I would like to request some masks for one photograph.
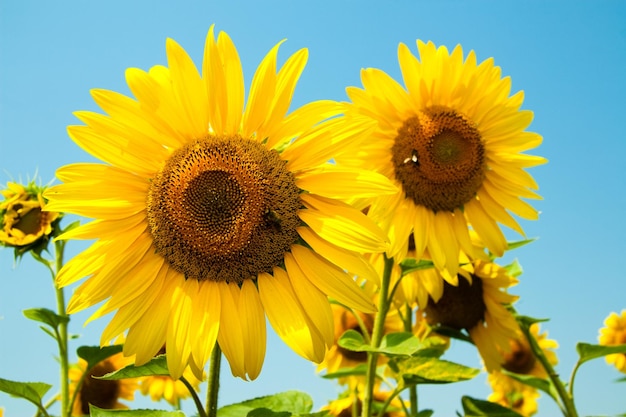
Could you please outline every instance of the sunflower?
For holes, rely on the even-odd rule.
[[[134,400],[134,392],[138,389],[137,379],[133,378],[114,380],[104,380],[93,378],[102,376],[122,368],[130,364],[131,360],[118,353],[98,363],[91,368],[87,370],[87,362],[81,358],[78,363],[71,366],[69,371],[70,389],[70,397],[74,398],[72,416],[79,416],[90,415],[89,404],[105,409],[127,409],[128,406],[120,402],[119,399]]]
[[[337,417],[357,417],[361,415],[363,393],[356,394],[350,390],[346,390],[338,399],[331,401],[320,410],[325,411],[330,415]],[[405,416],[406,405],[402,399],[396,396],[389,403],[386,408],[385,413],[380,417],[400,417]],[[377,416],[379,415],[381,407],[388,401],[392,393],[387,391],[375,390],[373,394],[373,406]]]
[[[512,313],[506,307],[511,304],[519,297],[507,294],[506,289],[517,283],[516,279],[507,274],[506,270],[494,263],[476,259],[472,264],[466,264],[459,268],[458,281],[457,285],[453,285],[439,277],[444,286],[441,297],[436,301],[429,297],[426,306],[420,306],[429,324],[433,326],[442,326],[454,329],[467,331],[478,350],[488,371],[499,370],[504,359],[503,355],[511,350],[509,344],[510,340],[518,336],[519,327]]]
[[[536,219],[539,213],[521,198],[540,198],[534,191],[538,185],[524,169],[547,162],[543,158],[520,153],[540,145],[542,136],[525,130],[533,118],[532,112],[520,109],[523,99],[522,91],[510,96],[511,82],[509,77],[501,78],[501,71],[490,58],[479,64],[472,50],[464,61],[462,48],[458,45],[450,54],[444,46],[436,47],[432,42],[424,43],[418,40],[417,45],[421,61],[402,42],[398,49],[399,62],[406,89],[380,69],[362,69],[361,76],[363,88],[349,87],[347,93],[350,99],[345,113],[349,116],[370,118],[378,123],[368,143],[359,148],[358,165],[374,169],[392,179],[399,189],[397,193],[379,198],[370,205],[369,213],[387,232],[391,242],[388,256],[400,259],[406,258],[408,237],[413,232],[417,259],[422,259],[426,250],[439,270],[446,269],[454,277],[458,268],[459,250],[474,254],[468,230],[474,229],[494,255],[501,256],[508,245],[499,223],[523,234],[523,230],[509,212],[526,219]],[[339,163],[351,164],[349,154],[346,161],[340,155],[336,158]]]
[[[598,341],[600,345],[608,346],[626,344],[626,310],[622,310],[620,314],[613,312],[605,319],[604,323],[605,327],[600,329]],[[606,358],[607,363],[612,364],[622,373],[626,373],[626,354],[618,354],[607,355]]]
[[[43,211],[45,204],[42,194],[44,188],[37,186],[32,182],[26,186],[13,182],[9,182],[6,189],[0,191],[4,199],[0,204],[0,245],[16,247],[26,247],[45,239],[52,234],[57,220],[61,218],[59,212]]]
[[[526,417],[537,413],[537,400],[541,394],[534,388],[520,382],[500,371],[494,370],[488,374],[488,381],[492,388],[493,392],[487,399],[510,408]],[[507,371],[523,375],[531,375],[545,380],[548,376],[545,369],[534,355],[526,338],[520,331],[515,338],[509,340],[510,351],[503,353],[503,361],[500,366]],[[542,350],[544,355],[552,365],[556,365],[558,360],[554,349],[559,346],[556,341],[547,338],[547,332],[540,333],[540,326],[537,322],[530,326],[530,332]]]
[[[136,356],[137,365],[146,363],[166,344],[168,368],[173,378],[179,378],[188,364],[199,378],[217,339],[235,377],[254,379],[259,375],[265,354],[266,336],[265,315],[278,335],[299,355],[319,363],[333,340],[333,319],[327,296],[358,310],[371,312],[376,309],[347,271],[358,270],[363,263],[360,253],[384,250],[387,244],[385,234],[363,214],[341,200],[355,194],[363,197],[394,192],[395,187],[382,175],[359,169],[340,168],[328,162],[336,150],[356,146],[369,126],[360,119],[350,124],[337,117],[342,107],[333,101],[318,101],[302,106],[287,115],[295,85],[307,61],[307,49],[298,50],[277,70],[278,43],[264,58],[253,77],[246,105],[241,61],[231,40],[223,31],[216,40],[212,26],[207,36],[201,75],[183,48],[169,38],[165,44],[169,67],[155,66],[147,72],[133,68],[126,71],[127,82],[136,99],[106,90],[92,90],[94,100],[108,115],[77,111],[76,116],[87,125],[68,127],[69,136],[81,147],[107,164],[77,163],[60,168],[56,175],[63,183],[48,190],[49,210],[60,210],[96,219],[61,238],[94,239],[98,241],[67,263],[56,279],[61,287],[89,277],[75,292],[67,308],[71,314],[106,300],[90,319],[117,311],[101,336],[102,345],[127,330],[124,354]]]
[[[538,410],[537,400],[541,396],[537,389],[513,379],[500,372],[496,371],[488,374],[488,381],[493,391],[488,397],[488,401],[494,402],[511,409],[516,412],[526,417],[534,415]]]

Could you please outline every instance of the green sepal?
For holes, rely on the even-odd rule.
[[[108,380],[117,380],[121,379],[142,377],[149,376],[169,376],[170,374],[167,366],[166,355],[159,355],[152,359],[148,362],[140,366],[130,365],[100,377],[93,377],[97,379]]]
[[[0,378],[0,390],[14,397],[22,398],[36,405],[38,409],[43,410],[45,409],[42,403],[43,397],[49,390],[53,386],[49,384],[41,382],[25,382],[13,381]]]
[[[483,400],[473,398],[466,396],[462,396],[462,404],[464,411],[464,417],[523,417],[522,415],[510,409],[495,403]]]
[[[308,394],[297,391],[286,391],[286,392],[255,398],[238,403],[225,406],[217,410],[217,417],[236,417],[249,416],[260,417],[264,416],[269,417],[278,417],[294,415],[299,416],[303,416],[309,414],[313,406],[313,402],[311,398]],[[260,411],[254,411],[259,409],[264,409]]]
[[[348,377],[353,376],[365,376],[367,373],[367,364],[359,364],[359,365],[352,367],[341,368],[334,372],[330,372],[323,375],[322,374],[322,378],[328,379],[332,379]]]
[[[90,404],[90,416],[93,417],[185,417],[185,414],[181,410],[171,411],[142,409],[130,410],[111,410],[99,408]]]
[[[87,369],[90,369],[100,362],[122,351],[123,347],[122,345],[115,345],[111,346],[106,346],[102,347],[96,346],[82,346],[77,349],[77,353],[78,357],[84,359],[87,363]]]
[[[404,276],[410,273],[421,270],[429,269],[434,267],[434,263],[429,260],[418,260],[414,258],[406,258],[399,264],[402,272],[401,276]]]
[[[540,319],[522,315],[516,315],[516,320],[521,327],[528,330],[532,325],[533,324],[537,323],[546,322],[550,320],[548,319]]]
[[[576,349],[580,357],[579,362],[581,364],[593,359],[601,357],[612,354],[626,354],[626,344],[608,346],[588,344],[588,343],[579,342],[576,346]]]
[[[410,332],[401,332],[391,333],[384,335],[378,348],[374,348],[368,343],[366,343],[361,333],[354,330],[348,330],[338,339],[337,344],[341,347],[348,350],[359,352],[375,352],[384,354],[388,356],[409,356],[424,347],[422,342]]]
[[[533,238],[529,239],[526,239],[517,241],[513,241],[507,242],[507,250],[512,250],[524,246],[537,240],[537,238]]]
[[[502,372],[509,377],[518,381],[524,384],[535,388],[546,393],[551,396],[554,400],[558,402],[558,393],[555,388],[553,384],[548,380],[536,377],[537,376],[520,374],[509,372],[503,369]]]

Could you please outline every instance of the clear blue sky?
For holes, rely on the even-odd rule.
[[[65,126],[77,123],[73,110],[98,110],[88,94],[90,88],[103,88],[128,93],[123,74],[127,66],[147,69],[154,64],[165,64],[165,38],[174,37],[199,64],[206,32],[211,24],[231,35],[242,58],[247,81],[266,52],[281,39],[287,39],[278,56],[283,59],[302,47],[308,47],[311,55],[294,97],[295,107],[316,99],[346,100],[344,89],[350,85],[360,86],[359,71],[361,67],[378,67],[400,80],[396,52],[399,41],[414,49],[417,38],[451,46],[461,43],[466,52],[474,48],[480,61],[493,56],[505,75],[511,75],[514,90],[525,90],[524,107],[536,113],[531,129],[544,135],[544,144],[533,153],[549,158],[549,164],[531,170],[545,199],[535,204],[542,212],[539,221],[522,223],[529,236],[540,240],[509,255],[518,258],[526,271],[512,292],[522,296],[516,307],[524,314],[552,319],[542,327],[560,343],[558,371],[567,378],[576,360],[575,343],[580,340],[594,343],[605,316],[626,307],[626,274],[623,267],[626,250],[626,134],[623,126],[626,103],[626,1],[604,1],[360,1],[348,0],[288,1],[105,1],[0,1],[0,182],[39,175],[45,183],[53,179],[56,168],[65,164],[93,160],[66,137]],[[34,307],[55,308],[50,278],[43,268],[27,257],[15,268],[10,249],[0,252],[0,377],[25,381],[34,380],[57,384],[54,342],[20,314],[23,309]],[[316,376],[312,366],[271,335],[264,369],[257,381],[248,384],[232,378],[225,365],[220,396],[221,405],[292,388],[310,393],[318,409],[338,392],[337,386]],[[613,382],[622,375],[599,359],[582,367],[575,387],[580,415],[598,414],[613,415],[626,411],[626,385]],[[484,399],[489,392],[484,374],[470,382],[421,389],[421,407],[436,409],[436,416],[450,416],[461,409],[460,396],[465,394]],[[70,332],[82,334],[80,340],[72,342],[72,351],[81,344],[96,344],[107,319],[82,327],[89,312],[72,317]],[[33,415],[32,405],[0,393],[0,403],[8,417]],[[477,353],[466,345],[453,348],[451,358],[479,367]],[[554,405],[544,394],[540,402],[540,417],[559,415]],[[85,248],[77,242],[68,244],[70,255]]]

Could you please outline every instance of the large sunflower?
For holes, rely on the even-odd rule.
[[[509,212],[527,219],[537,219],[537,211],[520,198],[541,198],[533,191],[538,186],[525,169],[546,162],[543,158],[520,153],[537,146],[543,141],[541,135],[525,131],[533,117],[532,111],[520,110],[523,99],[522,91],[510,96],[511,82],[509,77],[502,78],[500,68],[490,59],[478,64],[473,50],[464,61],[462,48],[458,45],[450,54],[445,47],[417,41],[420,59],[414,56],[406,45],[400,44],[398,50],[399,62],[406,89],[380,69],[362,69],[361,78],[364,88],[348,87],[347,92],[351,101],[346,114],[367,117],[378,122],[368,144],[360,148],[360,165],[375,169],[395,181],[399,192],[379,199],[370,206],[369,212],[386,230],[392,242],[388,255],[401,260],[406,257],[408,236],[414,234],[416,255],[419,260],[427,250],[438,269],[446,269],[455,276],[458,265],[458,251],[473,252],[468,230],[474,229],[492,253],[500,257],[508,246],[498,222],[523,234],[523,230]],[[340,158],[336,159],[343,163],[350,163]]]
[[[279,336],[298,354],[319,363],[333,340],[332,313],[326,296],[366,313],[376,309],[346,271],[358,271],[363,263],[358,252],[385,250],[385,235],[368,217],[335,198],[393,192],[394,187],[384,176],[359,170],[341,169],[328,163],[335,151],[355,144],[368,126],[357,120],[354,125],[335,117],[342,107],[331,101],[312,102],[287,115],[293,92],[307,59],[307,49],[298,50],[277,71],[278,44],[266,55],[253,77],[246,105],[242,67],[235,46],[224,32],[215,39],[213,26],[207,36],[201,75],[186,52],[173,39],[166,40],[168,67],[155,66],[147,72],[133,68],[126,71],[126,79],[135,99],[111,91],[93,90],[92,97],[108,115],[77,111],[76,116],[87,125],[68,127],[69,136],[82,148],[107,164],[72,164],[59,169],[56,176],[64,183],[48,189],[49,209],[97,219],[61,237],[98,240],[64,266],[56,280],[62,287],[89,276],[75,292],[67,308],[71,314],[106,300],[91,319],[117,311],[101,336],[103,345],[127,330],[124,354],[135,355],[138,365],[147,362],[166,344],[169,372],[176,379],[189,363],[199,377],[217,339],[234,375],[254,380],[262,368],[266,342],[265,315]]]

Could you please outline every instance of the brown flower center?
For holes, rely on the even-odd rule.
[[[502,365],[503,368],[511,372],[519,374],[529,374],[535,366],[536,359],[527,343],[514,339],[510,341],[511,351],[503,353],[504,362]]]
[[[271,272],[273,267],[282,264],[284,254],[298,238],[296,228],[300,223],[297,213],[301,206],[298,188],[292,173],[286,169],[286,161],[282,160],[276,151],[267,149],[263,144],[236,136],[212,136],[192,142],[174,152],[152,182],[147,203],[148,220],[156,251],[167,260],[171,267],[189,278],[240,283],[244,280],[255,277],[261,272]]]
[[[80,389],[80,408],[83,415],[90,415],[89,404],[105,409],[114,409],[118,401],[120,393],[120,381],[116,380],[104,380],[92,378],[103,376],[116,370],[115,366],[110,361],[106,360],[99,363],[89,370],[88,375],[84,379]]]
[[[402,185],[406,197],[412,199],[416,205],[421,205],[433,211],[453,211],[471,200],[481,186],[485,175],[485,164],[484,147],[480,133],[472,123],[462,115],[446,107],[431,107],[421,112],[416,116],[406,120],[399,130],[392,149],[392,160],[396,178]]]
[[[459,276],[459,282],[458,286],[454,286],[445,281],[443,294],[440,300],[436,303],[430,298],[425,309],[426,319],[430,325],[436,325],[438,324],[458,330],[464,329],[469,330],[484,320],[484,315],[486,308],[483,298],[482,280],[479,277],[472,275],[472,285],[464,277]]]

